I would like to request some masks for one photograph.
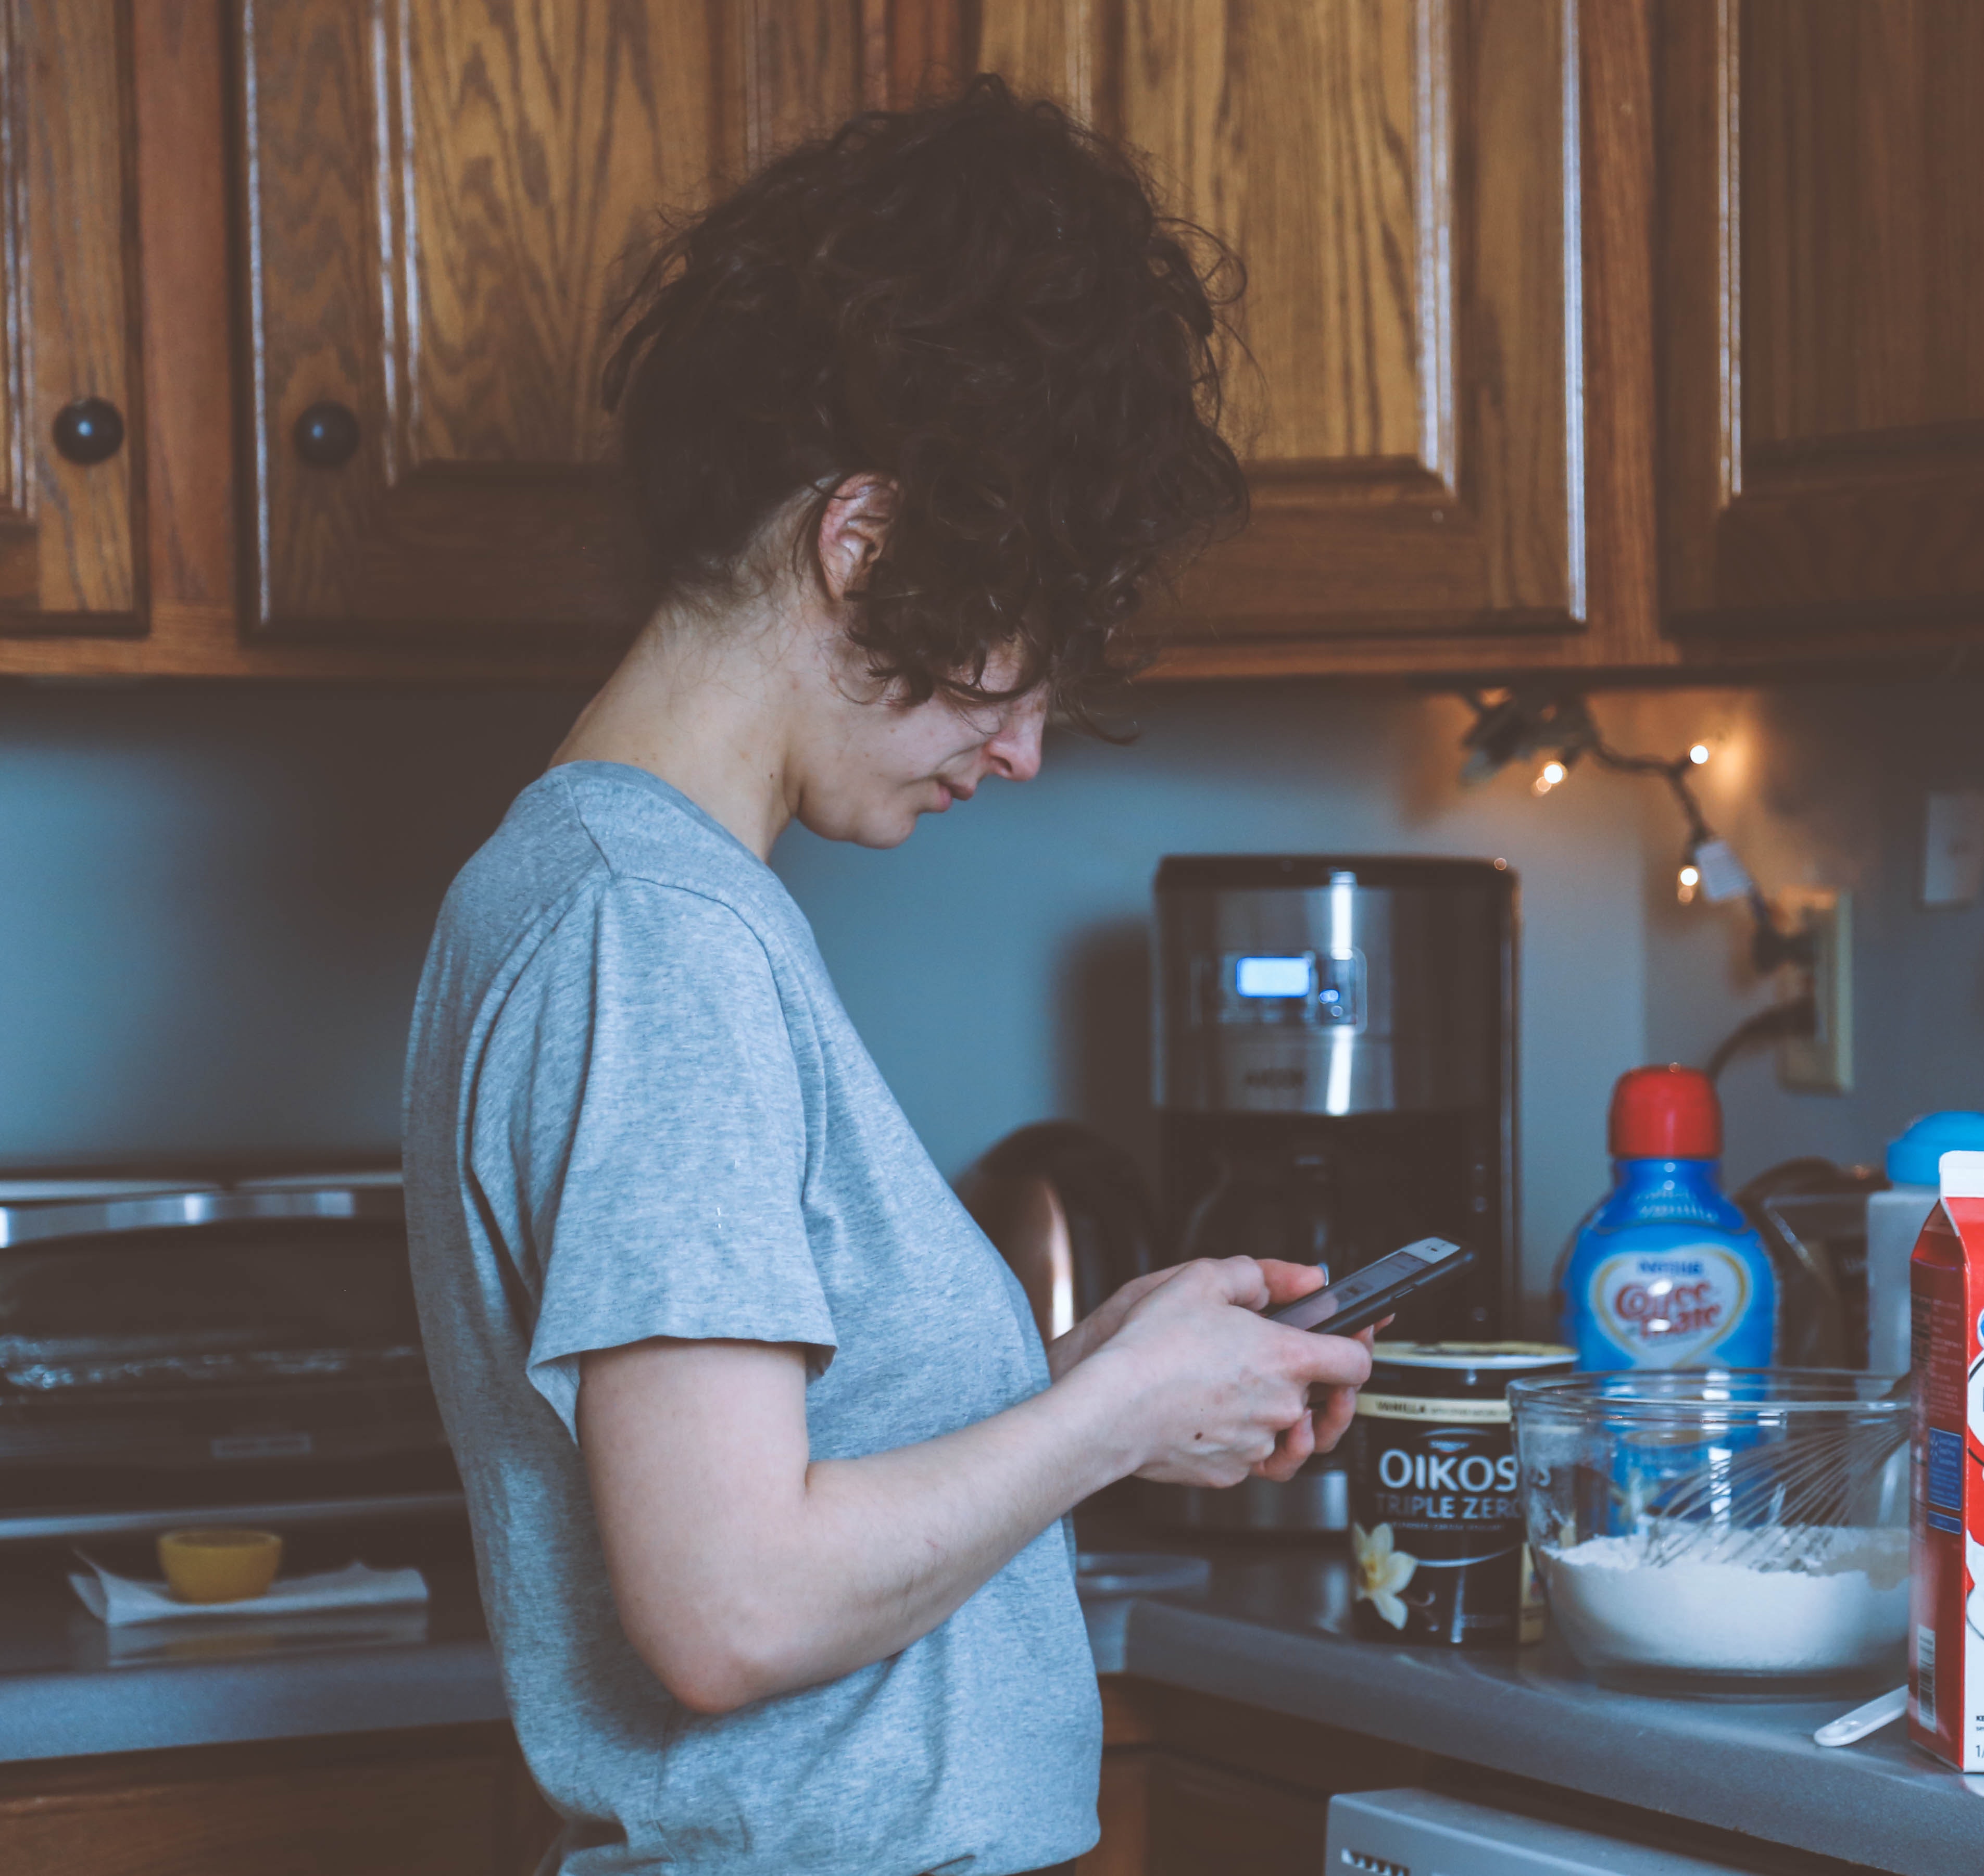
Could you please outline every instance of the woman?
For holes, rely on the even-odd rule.
[[[1088,1493],[1129,1474],[1209,1486],[1287,1475],[1346,1425],[1367,1348],[1271,1325],[1257,1312],[1315,1286],[1313,1271],[1238,1258],[1140,1279],[1044,1352],[1017,1285],[931,1165],[847,1023],[799,913],[764,863],[784,826],[888,847],[987,779],[1032,777],[1051,702],[1077,715],[1124,657],[1121,635],[1154,573],[1242,511],[1243,484],[1216,427],[1215,309],[1178,230],[1155,216],[1134,166],[1058,113],[983,79],[948,105],[863,119],[779,159],[668,241],[634,302],[608,377],[654,578],[655,613],[614,676],[448,895],[419,995],[407,1077],[407,1171],[415,1269],[430,1358],[469,1495],[486,1603],[519,1734],[536,1777],[566,1817],[561,1871],[988,1876],[1058,1866],[1094,1842],[1100,1714],[1062,1517]]]

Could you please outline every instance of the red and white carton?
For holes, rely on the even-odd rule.
[[[1941,1202],[1931,1211],[1916,1241],[1911,1265],[1912,1375],[1909,1734],[1913,1743],[1967,1774],[1984,1773],[1984,1151],[1949,1151],[1939,1158]]]

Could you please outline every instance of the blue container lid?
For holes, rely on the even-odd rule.
[[[1888,1147],[1885,1160],[1886,1174],[1892,1183],[1935,1188],[1939,1183],[1939,1157],[1943,1152],[1952,1151],[1984,1151],[1984,1113],[1969,1111],[1942,1111],[1917,1119]]]

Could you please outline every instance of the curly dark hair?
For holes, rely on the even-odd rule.
[[[964,702],[1013,695],[1044,680],[1079,721],[1109,685],[1141,662],[1126,627],[1155,581],[1246,517],[1246,483],[1221,431],[1220,338],[1244,277],[1231,251],[1201,228],[1161,213],[1136,160],[1049,102],[1017,99],[999,77],[980,75],[952,99],[900,112],[870,112],[776,159],[707,210],[665,226],[625,308],[605,375],[657,603],[732,591],[761,528],[782,506],[812,491],[797,551],[809,553],[826,503],[848,476],[875,472],[897,485],[897,513],[849,629],[876,675],[918,702],[940,692]],[[1005,645],[1020,650],[1022,677],[1008,690],[985,684],[987,656]]]

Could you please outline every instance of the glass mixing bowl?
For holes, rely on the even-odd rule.
[[[1902,1680],[1909,1595],[1908,1395],[1896,1378],[1843,1370],[1644,1370],[1514,1382],[1509,1390],[1529,1545],[1546,1587],[1552,1626],[1600,1680],[1654,1692],[1814,1694]]]

